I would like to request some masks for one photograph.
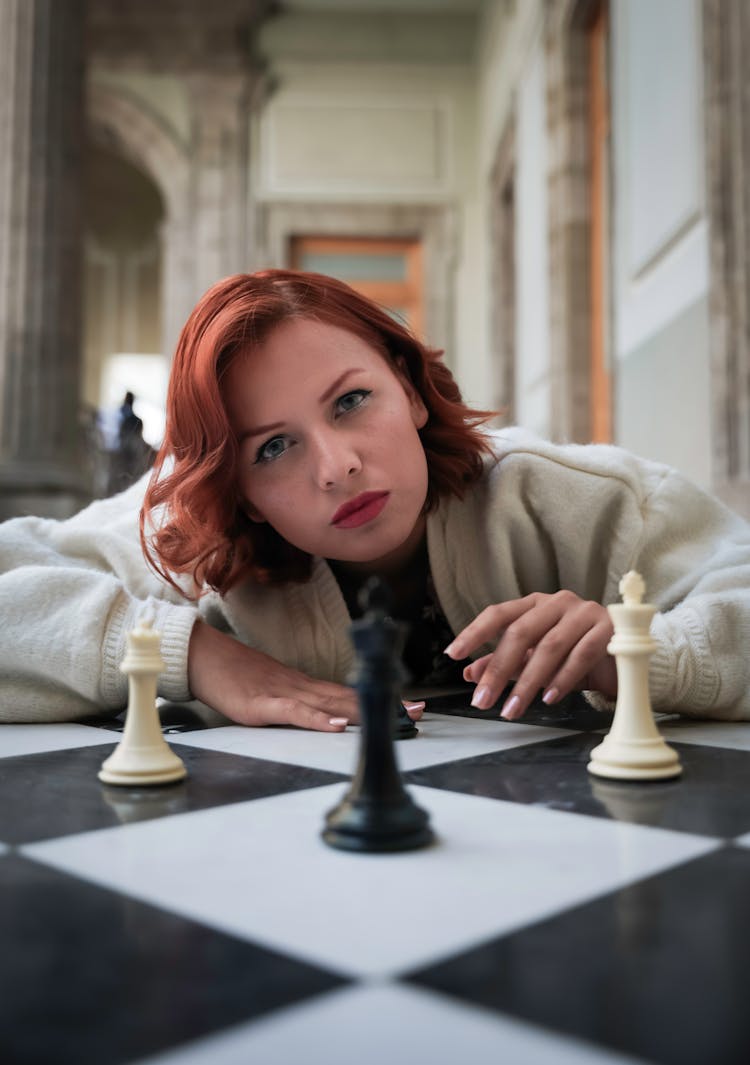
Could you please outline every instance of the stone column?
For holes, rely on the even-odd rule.
[[[251,79],[245,72],[223,74],[212,73],[191,75],[189,82],[193,120],[191,164],[191,198],[194,223],[193,242],[195,299],[217,280],[229,274],[249,268],[251,258],[247,246],[247,202],[246,189],[248,158],[249,106]]]
[[[26,511],[61,516],[73,512],[85,499],[79,420],[81,266],[80,197],[84,104],[84,0],[0,0],[0,520]]]
[[[516,420],[516,247],[516,109],[512,109],[499,143],[490,176],[490,215],[492,239],[492,264],[491,339],[493,362],[493,401],[487,405],[498,411],[505,424],[514,424]]]
[[[750,97],[750,69],[747,63],[747,51],[750,46],[750,11],[745,0],[703,0],[703,32],[705,75],[705,128],[710,275],[709,320],[711,355],[713,424],[712,440],[713,490],[746,518],[750,518],[750,180],[750,115],[747,108]]]
[[[590,194],[589,183],[590,147],[588,142],[589,122],[589,90],[587,36],[588,19],[596,5],[594,0],[560,0],[547,8],[546,32],[549,236],[550,362],[551,386],[550,431],[553,439],[586,442],[590,441]]]

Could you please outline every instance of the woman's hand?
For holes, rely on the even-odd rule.
[[[464,678],[477,684],[471,704],[481,710],[491,707],[511,681],[515,679],[513,689],[501,712],[503,718],[514,719],[520,718],[539,691],[543,690],[543,701],[551,706],[573,690],[594,690],[613,698],[617,691],[616,665],[606,649],[614,630],[606,608],[593,601],[584,601],[568,590],[551,594],[535,593],[523,598],[487,607],[458,635],[445,651],[457,661],[469,655],[484,643],[498,641],[495,651],[473,662],[464,672]]]
[[[287,667],[265,654],[247,647],[232,637],[218,631],[198,620],[192,631],[188,652],[188,680],[192,695],[237,723],[250,726],[281,724],[322,731],[342,732],[349,723],[358,721],[357,695],[350,687],[311,678],[300,672]],[[424,703],[406,704],[410,718],[417,719],[421,716]]]

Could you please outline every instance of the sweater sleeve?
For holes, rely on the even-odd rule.
[[[658,648],[651,660],[650,681],[654,709],[671,710],[692,716],[736,720],[750,720],[750,525],[676,472],[666,470],[651,493],[643,500],[641,537],[634,546],[633,568],[638,568],[646,580],[647,598],[659,606],[650,628]]]
[[[161,631],[165,672],[159,679],[159,694],[176,701],[190,698],[187,682],[187,646],[198,610],[149,569],[142,554],[138,531],[138,517],[147,478],[112,499],[97,501],[66,522],[32,517],[13,519],[0,526],[0,722],[73,721],[95,713],[118,711],[127,704],[127,678],[118,670],[126,649],[126,636],[148,602],[154,614],[154,627]]]

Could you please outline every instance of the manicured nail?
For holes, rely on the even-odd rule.
[[[505,704],[501,712],[501,717],[509,720],[514,718],[520,704],[520,700],[518,696],[512,696]]]
[[[489,687],[484,685],[476,688],[471,701],[471,706],[480,709],[487,709],[491,703],[491,692]]]
[[[444,649],[443,653],[449,656],[453,656],[455,649],[456,643],[457,642],[453,641]]]
[[[471,681],[471,674],[472,666],[466,666],[462,673],[463,679],[466,681]]]
[[[424,708],[426,705],[426,701],[418,701],[414,702],[404,701],[403,706],[408,710],[416,710]]]
[[[349,722],[347,718],[343,717],[333,718],[329,719],[329,725],[337,727],[347,726]]]
[[[543,694],[542,701],[547,705],[551,705],[557,702],[560,697],[560,691],[555,687],[551,687]]]

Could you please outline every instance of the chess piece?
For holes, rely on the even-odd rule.
[[[160,633],[152,628],[152,618],[144,616],[127,636],[128,649],[119,669],[129,675],[129,698],[125,726],[121,741],[111,756],[104,761],[98,775],[100,780],[108,784],[131,786],[166,784],[180,780],[186,775],[186,769],[180,758],[172,751],[162,735],[156,701],[156,682],[165,665],[160,653]]]
[[[328,813],[322,835],[325,842],[336,848],[364,852],[383,852],[415,849],[434,841],[427,813],[415,804],[404,788],[396,763],[394,745],[394,725],[398,700],[397,691],[401,680],[400,647],[403,637],[399,626],[386,614],[384,590],[380,581],[373,579],[366,584],[364,592],[366,609],[363,617],[352,624],[352,634],[358,657],[359,668],[356,680],[361,722],[361,734],[358,764],[351,786],[340,803]]]
[[[419,731],[412,719],[410,717],[400,698],[396,699],[396,716],[394,726],[394,738],[398,740],[416,737]]]
[[[617,658],[618,692],[614,717],[610,731],[602,743],[592,750],[588,770],[598,776],[629,780],[654,780],[674,777],[682,773],[678,755],[662,738],[653,720],[648,683],[649,658],[657,646],[649,635],[651,619],[656,611],[655,605],[642,602],[645,586],[638,572],[630,571],[620,581],[619,590],[624,602],[607,607],[616,630],[607,650]]]

